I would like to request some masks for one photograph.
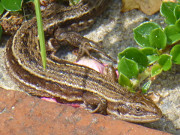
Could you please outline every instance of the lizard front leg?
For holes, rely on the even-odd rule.
[[[77,61],[82,57],[85,55],[87,55],[91,58],[97,60],[95,61],[102,62],[100,61],[96,58],[89,53],[91,52],[97,52],[103,55],[110,60],[116,63],[116,60],[115,60],[106,54],[102,51],[101,51],[100,47],[98,47],[97,43],[94,42],[86,38],[82,37],[79,33],[73,32],[65,32],[61,29],[57,29],[54,34],[56,40],[62,44],[62,43],[66,44],[79,48],[77,59]]]

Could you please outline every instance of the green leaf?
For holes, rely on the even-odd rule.
[[[161,6],[160,11],[161,15],[165,17],[167,19],[165,20],[167,24],[175,24],[176,20],[176,17],[174,15],[174,11],[175,7],[177,4],[178,3],[167,2],[163,2]]]
[[[153,66],[151,72],[151,77],[153,77],[161,73],[162,71],[162,67],[158,64],[157,64]]]
[[[29,2],[34,2],[34,0],[23,0],[24,3]]]
[[[155,49],[151,47],[144,47],[146,48],[142,48],[141,51],[142,53],[146,55],[148,59],[148,63],[151,64],[158,60],[159,58],[158,52],[157,49]]]
[[[158,61],[159,65],[161,65],[161,66],[164,71],[168,71],[172,66],[172,57],[166,54],[162,54],[164,55],[161,55]]]
[[[134,47],[130,47],[126,49],[122,52],[118,54],[118,58],[120,59],[124,57],[130,59],[134,61],[138,64],[138,67],[140,72],[144,70],[144,67],[145,69],[148,65],[148,60],[146,55],[141,52],[141,51]]]
[[[80,0],[70,0],[71,4],[74,5],[78,4]]]
[[[149,61],[149,63],[150,65],[154,63],[159,59],[159,55],[155,54],[153,55],[151,55],[147,56],[147,57]]]
[[[19,11],[21,8],[22,4],[22,0],[1,0],[3,7],[8,11]]]
[[[177,21],[180,17],[180,5],[176,5],[175,9],[174,10],[174,14],[176,18]]]
[[[0,16],[4,11],[4,9],[0,0]]]
[[[155,49],[151,47],[147,47],[140,49],[141,52],[147,56],[149,55],[158,54],[158,53],[157,49]]]
[[[178,64],[180,64],[180,44],[176,45],[171,49],[170,54],[172,57],[172,59],[173,63]]]
[[[167,39],[165,33],[159,28],[152,30],[150,34],[149,40],[150,42],[150,46],[156,49],[164,49],[166,46]]]
[[[118,81],[121,86],[125,87],[129,86],[127,87],[132,87],[132,83],[131,83],[130,79],[121,73],[120,72]]]
[[[118,71],[120,75],[121,73],[130,79],[133,78],[137,78],[138,72],[138,66],[136,62],[132,60],[128,59],[124,57],[123,57],[118,64]]]
[[[178,19],[175,23],[175,25],[177,29],[177,31],[180,31],[180,19]]]
[[[2,27],[0,25],[0,38],[1,40],[2,32]]]
[[[149,38],[149,36],[152,30],[159,28],[161,27],[157,24],[153,22],[146,22],[141,24],[133,30],[134,34],[134,38],[135,40],[138,44],[139,45],[142,47],[150,47]]]
[[[167,44],[170,44],[168,45],[175,43],[180,40],[180,30],[175,26],[177,25],[170,25],[166,27],[164,31],[167,37]]]
[[[150,80],[144,84],[142,88],[142,92],[145,93],[146,93],[149,88],[150,88],[152,81]]]

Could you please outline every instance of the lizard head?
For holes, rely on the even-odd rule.
[[[142,123],[153,122],[158,120],[162,117],[162,113],[161,111],[155,104],[152,100],[146,97],[139,94],[132,95],[130,94],[128,98],[128,101],[127,99],[123,101],[124,100],[120,100],[116,102],[112,102],[112,101],[108,103],[107,112],[108,114],[113,115],[117,117],[122,120],[129,121],[129,122]]]

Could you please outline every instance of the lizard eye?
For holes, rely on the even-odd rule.
[[[136,112],[141,112],[141,111],[140,107],[136,107]]]
[[[144,112],[142,110],[138,105],[135,109],[135,110],[136,115],[140,115]]]

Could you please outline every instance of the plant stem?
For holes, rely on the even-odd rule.
[[[37,21],[38,31],[38,35],[40,44],[41,56],[42,60],[43,68],[46,69],[46,54],[45,41],[44,32],[43,28],[42,19],[40,8],[40,4],[39,0],[34,0],[36,15]]]

